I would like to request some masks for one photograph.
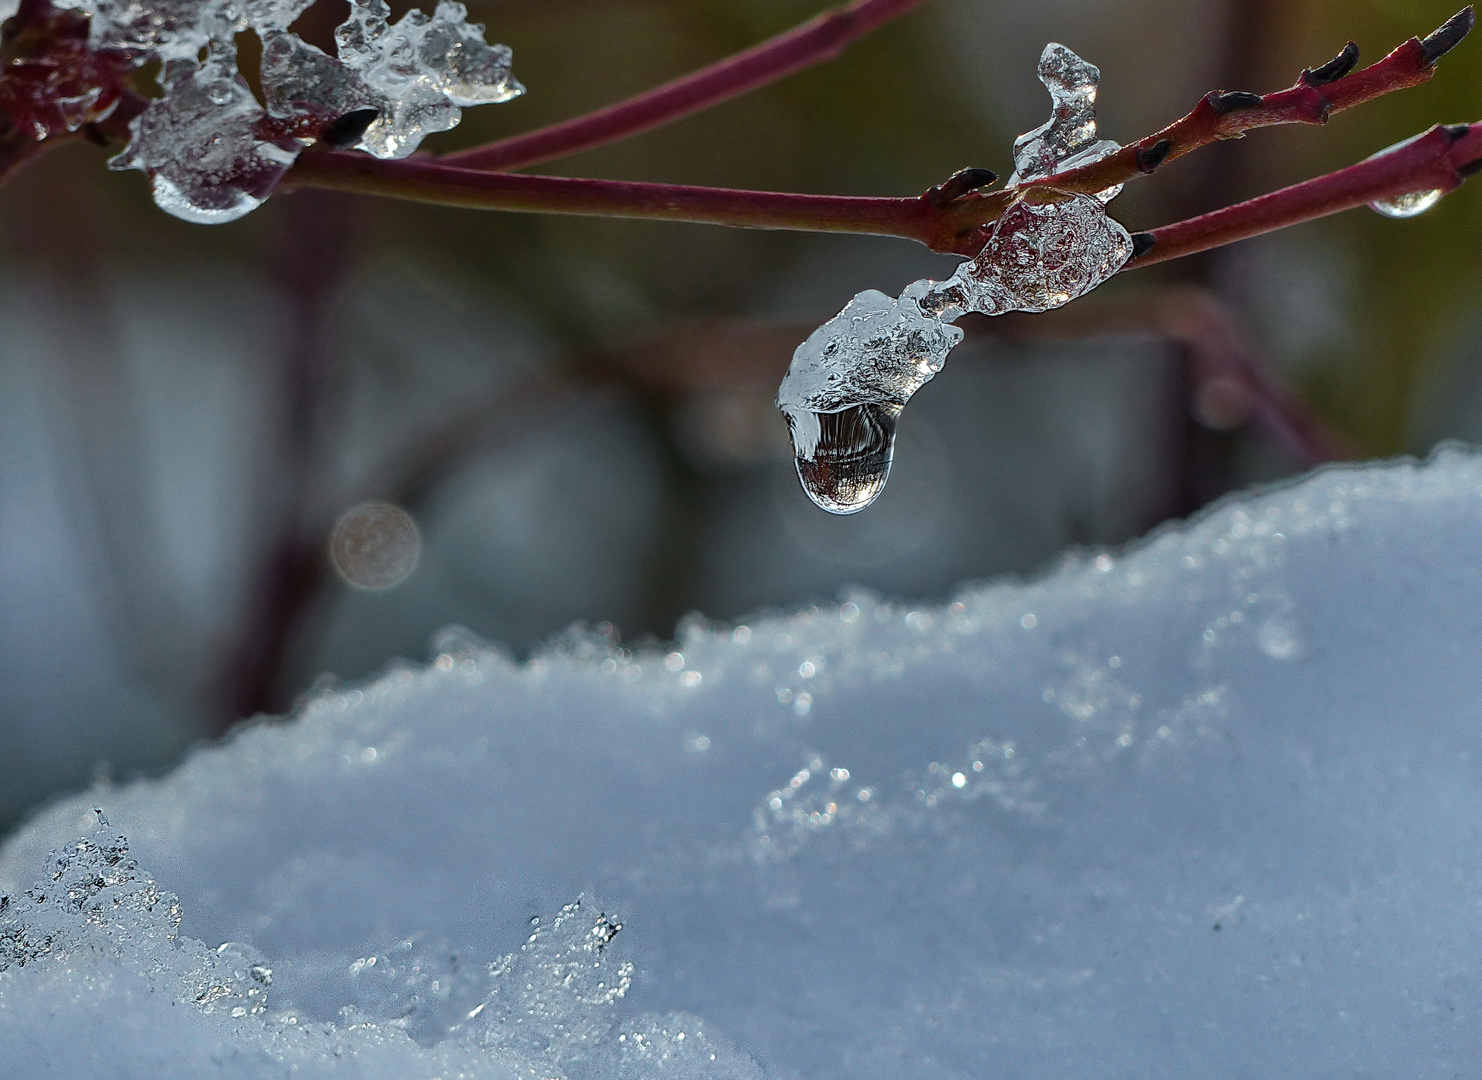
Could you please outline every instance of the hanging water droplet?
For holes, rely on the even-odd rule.
[[[829,413],[785,413],[794,440],[796,469],[805,492],[816,505],[835,514],[854,514],[871,504],[883,492],[892,462],[897,423],[902,407],[894,404],[866,403]]]
[[[1370,209],[1386,217],[1400,219],[1416,216],[1433,207],[1446,193],[1443,189],[1428,189],[1410,192],[1384,199],[1376,200],[1368,204]],[[1368,157],[1366,161],[1374,160],[1401,149],[1430,134],[1429,130],[1400,141]]]
[[[1368,204],[1371,209],[1386,217],[1400,219],[1416,216],[1426,211],[1439,202],[1445,193],[1441,188],[1407,193],[1387,199],[1377,200]]]

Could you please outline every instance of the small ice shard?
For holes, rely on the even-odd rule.
[[[941,369],[947,354],[963,337],[962,331],[923,311],[917,299],[932,282],[919,282],[905,290],[897,301],[874,289],[859,293],[838,315],[813,333],[796,351],[778,393],[777,405],[787,420],[793,440],[797,470],[805,491],[817,505],[834,513],[854,513],[869,505],[882,491],[891,465],[897,418],[909,398]]]
[[[194,60],[210,40],[229,41],[234,33],[247,28],[234,6],[221,0],[99,0],[77,5],[91,15],[90,44],[94,49],[122,52],[137,60],[156,59],[161,61]]]
[[[172,215],[191,222],[218,223],[234,220],[251,211],[267,198],[296,155],[296,150],[259,138],[256,128],[265,115],[236,69],[234,45],[213,40],[203,63],[176,59],[166,64],[161,76],[166,96],[154,101],[132,124],[133,137],[127,149],[108,163],[114,169],[139,169],[149,176],[155,203]]]
[[[1095,107],[1101,71],[1063,45],[1050,42],[1043,51],[1038,66],[1039,77],[1052,97],[1052,113],[1050,119],[1038,127],[1019,136],[1014,143],[1015,171],[1006,183],[1007,187],[1092,163],[1121,149],[1116,142],[1098,138]],[[1101,201],[1108,201],[1122,189],[1119,185],[1100,193]]]
[[[926,290],[922,303],[928,310],[962,308],[991,316],[1011,311],[1039,312],[1056,308],[1090,291],[1115,274],[1133,254],[1130,232],[1108,215],[1100,198],[1076,194],[1060,196],[1057,201],[1026,196],[1012,205],[995,221],[987,244],[976,257],[960,265],[951,278]]]
[[[98,825],[92,833],[48,854],[45,875],[13,903],[0,910],[0,971],[48,960],[66,963],[74,952],[82,949],[120,957],[156,942],[175,943],[182,914],[175,895],[161,890],[130,855],[126,835],[115,830],[98,811]]]
[[[352,68],[291,33],[279,31],[265,35],[260,71],[268,113],[276,118],[288,119],[304,117],[320,125],[327,125],[342,116],[363,109],[373,109],[379,114],[390,112],[390,103],[365,83]]]

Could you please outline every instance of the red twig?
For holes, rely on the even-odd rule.
[[[459,207],[591,216],[657,219],[755,228],[864,233],[902,237],[930,243],[946,211],[924,198],[887,198],[794,194],[679,185],[485,172],[455,167],[428,160],[381,161],[362,154],[317,152],[304,154],[285,178],[286,187],[331,188]]]
[[[559,158],[647,131],[747,93],[816,64],[834,59],[860,37],[921,5],[926,0],[854,0],[763,43],[690,74],[626,100],[582,116],[510,138],[444,156],[441,161],[461,167],[488,170],[512,170]]]
[[[1291,88],[1262,96],[1253,93],[1212,91],[1185,117],[1093,164],[1030,182],[1062,190],[1093,193],[1150,173],[1162,165],[1214,141],[1242,137],[1245,132],[1259,128],[1287,124],[1324,124],[1331,114],[1431,79],[1437,60],[1465,37],[1474,23],[1473,8],[1469,5],[1425,39],[1412,37],[1375,64],[1353,72],[1359,49],[1352,41],[1330,62],[1305,71]]]
[[[1216,247],[1409,192],[1455,189],[1482,161],[1482,124],[1437,126],[1416,139],[1369,160],[1260,197],[1138,235],[1140,254],[1123,268],[1130,270]]]
[[[981,221],[985,205],[1000,201],[995,196],[968,195],[954,200],[828,196],[480,172],[419,160],[384,162],[360,154],[306,153],[287,179],[294,186],[332,188],[460,207],[697,222],[743,227],[876,234],[914,239],[936,249],[975,254],[974,227],[963,223]],[[1404,146],[1357,165],[1219,211],[1139,234],[1141,252],[1127,267],[1146,266],[1412,191],[1455,188],[1482,157],[1482,124],[1437,127]]]

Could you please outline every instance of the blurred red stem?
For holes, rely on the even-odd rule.
[[[745,94],[807,68],[835,58],[860,37],[921,5],[926,0],[856,0],[844,6],[824,13],[776,37],[695,72],[618,103],[560,123],[442,157],[443,162],[465,168],[487,170],[513,170],[545,162],[642,133]]]
[[[1461,184],[1470,167],[1482,159],[1482,124],[1437,126],[1410,143],[1366,161],[1244,202],[1150,231],[1154,246],[1123,268],[1131,269],[1177,258],[1406,193],[1431,190],[1450,191]]]

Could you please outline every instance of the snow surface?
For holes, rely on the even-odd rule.
[[[1482,741],[1482,456],[1450,448],[1429,463],[1326,470],[1287,488],[1228,503],[1127,553],[1079,556],[1039,582],[972,588],[946,608],[911,610],[862,598],[731,629],[689,625],[673,653],[628,653],[577,635],[525,666],[452,634],[429,665],[315,696],[290,724],[249,726],[160,781],[93,790],[34,819],[0,854],[0,1076],[189,1077],[1027,1077],[1466,1076],[1482,1058]],[[254,996],[253,963],[273,969],[266,1010]]]

